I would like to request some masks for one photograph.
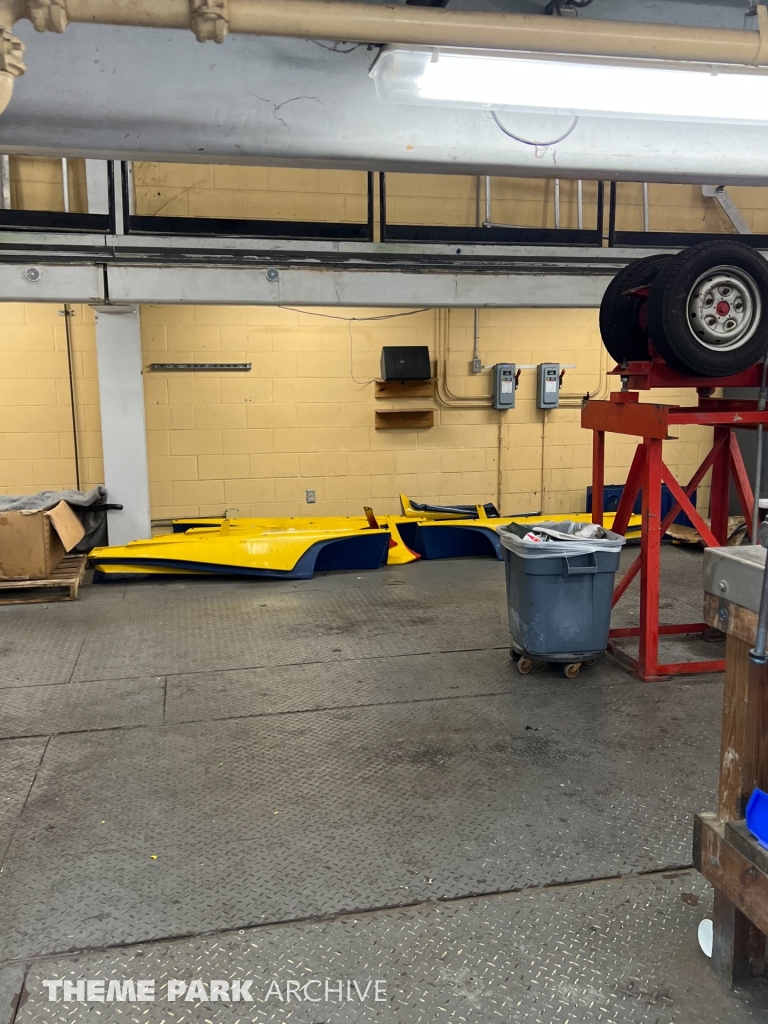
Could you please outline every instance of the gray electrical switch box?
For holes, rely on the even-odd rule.
[[[498,410],[511,409],[515,407],[516,379],[516,364],[508,364],[500,363],[493,366],[493,407]]]
[[[537,366],[537,407],[541,409],[551,409],[559,407],[560,377],[560,364],[552,363],[542,363]]]

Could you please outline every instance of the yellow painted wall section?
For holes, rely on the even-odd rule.
[[[194,165],[136,162],[134,166],[135,213],[146,216],[203,217],[364,223],[367,218],[367,173],[336,170]]]
[[[370,381],[378,376],[381,346],[426,344],[436,357],[436,318],[433,309],[405,317],[391,317],[392,310],[316,310],[311,313],[274,308],[142,307],[145,363],[168,361],[251,361],[254,369],[248,374],[210,374],[150,373],[145,380],[153,517],[218,513],[236,507],[241,515],[358,514],[365,503],[383,512],[397,512],[400,490],[422,500],[448,502],[498,501],[499,424],[501,420],[502,507],[505,512],[582,510],[590,477],[591,434],[580,429],[577,407],[544,414],[535,408],[535,371],[524,371],[516,409],[503,415],[489,408],[446,408],[436,400],[377,401]],[[596,311],[500,310],[481,312],[481,351],[484,362],[534,363],[544,360],[578,364],[566,377],[567,392],[596,391],[605,380]],[[454,394],[488,394],[489,374],[471,378],[472,310],[451,312],[449,384]],[[683,476],[692,475],[712,435],[707,429],[685,428],[680,441],[669,444],[666,459]],[[401,408],[435,408],[435,427],[421,430],[379,430],[374,427],[375,410]],[[610,439],[606,464],[612,482],[623,482],[634,448],[632,439]],[[306,505],[305,490],[316,490],[317,505]],[[384,320],[348,320],[336,317],[388,317]],[[544,438],[544,495],[542,500],[542,434]],[[677,391],[668,395],[675,403],[684,400]]]
[[[248,166],[137,162],[133,166],[134,208],[138,215],[362,223],[367,219],[367,173],[326,169],[271,168]],[[484,179],[469,175],[392,173],[387,175],[387,217],[391,224],[418,224],[468,227],[485,220]],[[716,200],[702,197],[700,185],[649,184],[650,230],[736,233],[733,226]],[[550,179],[491,177],[491,218],[494,223],[531,227],[555,227],[554,181]],[[61,160],[13,156],[11,163],[12,206],[19,209],[60,211],[64,209]],[[768,233],[768,189],[755,187],[731,187],[729,192],[754,233]],[[643,230],[642,185],[622,182],[617,185],[617,230]],[[70,204],[72,212],[87,212],[87,195],[84,160],[69,161]],[[563,179],[560,184],[560,223],[563,228],[577,228],[577,182]],[[594,230],[597,214],[597,182],[583,182],[583,227]],[[374,212],[378,222],[378,200]]]
[[[489,408],[447,408],[434,399],[376,401],[371,381],[378,376],[381,346],[426,344],[436,359],[436,313],[432,310],[395,318],[391,310],[329,309],[304,312],[268,307],[198,307],[146,306],[141,308],[148,447],[153,518],[217,513],[236,507],[241,515],[358,514],[365,503],[383,512],[397,512],[400,490],[418,499],[451,503],[498,499],[500,425],[503,512],[583,510],[590,476],[591,434],[580,429],[578,407],[543,413],[535,408],[535,372],[523,371],[516,409],[503,415]],[[65,333],[59,306],[0,305],[0,421],[2,428],[0,487],[3,493],[26,493],[75,485]],[[482,310],[480,348],[484,363],[557,361],[578,367],[566,373],[564,392],[579,394],[605,386],[605,364],[595,310]],[[91,310],[76,306],[72,323],[75,385],[82,487],[103,483],[94,324]],[[488,394],[489,374],[469,375],[473,335],[472,310],[457,310],[449,315],[448,387],[456,396]],[[682,478],[692,475],[712,436],[705,428],[685,427],[680,440],[666,444],[665,459]],[[421,430],[376,430],[375,410],[397,408],[434,408],[435,427]],[[253,362],[251,373],[161,373],[149,371],[151,361]],[[608,482],[623,483],[635,441],[613,436],[607,450]],[[671,391],[664,395],[676,403],[693,399]],[[318,503],[306,505],[305,490],[315,489]]]
[[[22,157],[10,157],[11,206],[15,209],[62,212],[64,208],[63,162],[57,159]],[[85,213],[88,209],[85,161],[81,159],[68,160],[68,190],[71,212]]]
[[[29,494],[42,490],[74,487],[76,483],[70,389],[64,316],[60,306],[0,303],[0,494]],[[99,402],[93,313],[88,307],[72,306],[74,315],[70,320],[81,477],[81,485],[85,490],[103,481]]]

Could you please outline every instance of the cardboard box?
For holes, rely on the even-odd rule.
[[[61,502],[51,511],[21,511],[0,513],[0,579],[12,580],[41,579],[50,575],[66,554],[76,546],[84,535],[84,530],[77,516],[65,502]]]

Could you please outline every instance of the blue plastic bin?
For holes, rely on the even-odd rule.
[[[605,485],[604,489],[603,512],[616,512],[624,489],[624,485]],[[675,504],[675,500],[667,485],[663,483],[661,498],[661,515],[663,519]],[[685,513],[681,511],[673,522],[680,525],[691,526],[690,520]],[[592,509],[592,487],[588,486],[586,492],[586,512],[591,513]],[[642,497],[639,491],[633,510],[633,514],[640,514]],[[697,505],[697,494],[695,489],[689,497],[694,509]]]
[[[757,787],[753,792],[747,805],[745,815],[747,827],[757,840],[760,846],[768,849],[768,794]]]

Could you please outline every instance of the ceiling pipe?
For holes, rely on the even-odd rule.
[[[2,20],[3,9],[14,11],[15,19],[28,16],[38,30],[63,31],[67,21],[75,22],[167,28],[192,28],[199,39],[223,40],[227,33],[248,34],[362,42],[502,49],[629,58],[659,59],[742,65],[768,64],[768,17],[765,7],[757,7],[758,31],[608,21],[561,19],[550,16],[467,11],[418,6],[397,6],[321,0],[111,0],[1,0],[0,25],[10,28],[12,24]]]
[[[5,110],[12,96],[15,78],[23,74],[27,70],[23,59],[24,51],[24,44],[13,35],[11,30],[15,21],[24,14],[22,0],[0,0],[0,114]]]

